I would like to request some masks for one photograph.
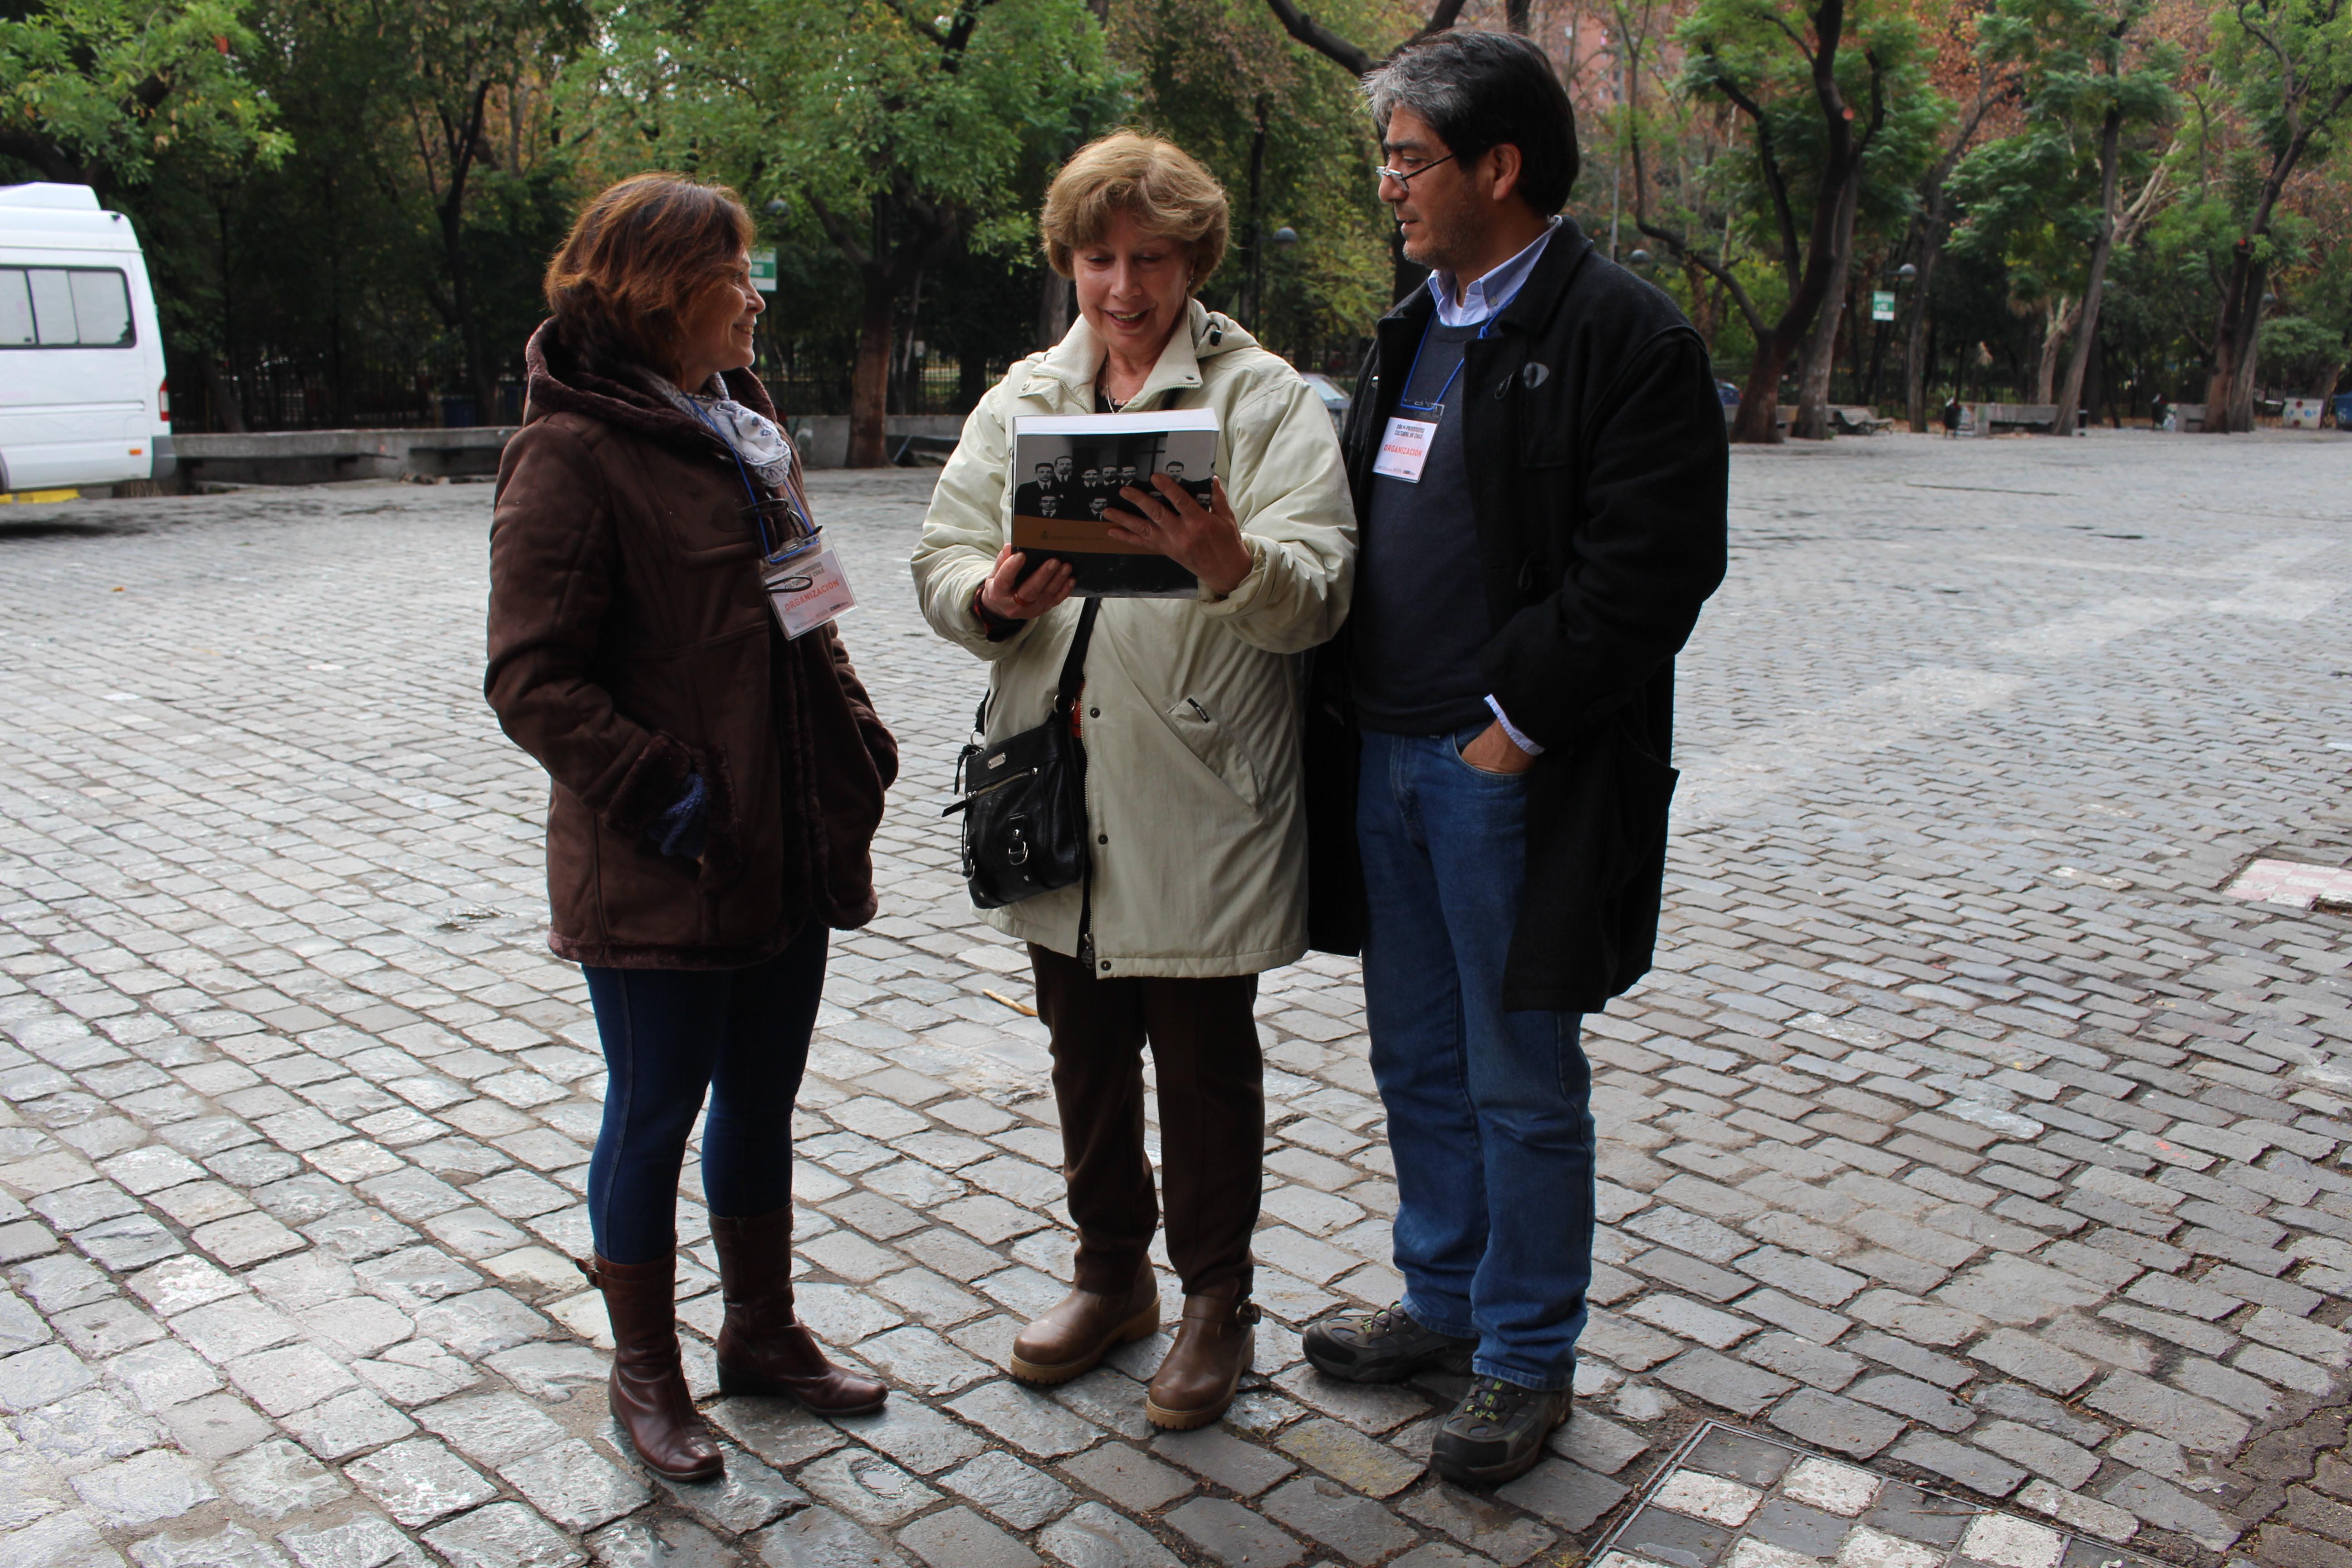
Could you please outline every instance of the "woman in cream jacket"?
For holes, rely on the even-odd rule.
[[[1059,563],[1032,572],[1009,548],[1011,425],[1019,416],[1211,407],[1219,416],[1218,487],[1206,507],[1169,481],[1119,492],[1130,537],[1175,557],[1202,579],[1198,598],[1105,600],[1089,646],[1076,714],[1085,748],[1091,880],[985,912],[991,924],[1029,943],[1040,1014],[1050,1029],[1077,1250],[1076,1290],[1016,1340],[1010,1370],[1027,1382],[1057,1383],[1079,1376],[1113,1346],[1157,1329],[1159,1291],[1147,1254],[1158,1216],[1144,1136],[1140,1050],[1149,1041],[1157,1068],[1169,1250],[1186,1298],[1177,1339],[1147,1394],[1147,1416],[1164,1428],[1206,1426],[1225,1410],[1252,1347],[1249,1238],[1257,1216],[1264,1126],[1261,1061],[1253,1016],[1257,974],[1306,951],[1307,839],[1299,762],[1301,653],[1333,636],[1346,612],[1354,551],[1353,513],[1331,420],[1292,367],[1191,296],[1221,258],[1228,228],[1223,194],[1195,161],[1170,144],[1123,132],[1081,149],[1055,181],[1041,220],[1048,259],[1076,284],[1080,320],[1057,347],[1018,363],[971,414],[937,489],[912,568],[929,625],[989,666],[991,742],[1045,721],[1081,611]]]

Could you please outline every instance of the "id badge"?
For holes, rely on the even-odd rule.
[[[1373,473],[1417,484],[1422,475],[1437,427],[1436,420],[1419,420],[1391,416],[1387,424],[1373,468]]]
[[[761,574],[772,609],[788,637],[794,638],[831,622],[856,606],[856,601],[835,552],[829,547],[812,552],[804,552],[788,561],[766,565]]]

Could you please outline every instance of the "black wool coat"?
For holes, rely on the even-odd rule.
[[[1666,295],[1600,255],[1572,222],[1563,218],[1522,289],[1467,352],[1458,392],[1489,637],[1480,657],[1487,688],[1521,731],[1544,747],[1530,773],[1527,882],[1503,982],[1507,1008],[1594,1012],[1648,971],[1654,945],[1675,771],[1670,765],[1675,658],[1725,572],[1727,469],[1725,422],[1706,344]],[[1384,635],[1381,626],[1353,620],[1318,654],[1307,732],[1312,946],[1342,954],[1361,951],[1366,909],[1354,827],[1359,748],[1348,684],[1349,639]],[[1420,289],[1380,321],[1342,437],[1360,526],[1369,526],[1373,458],[1435,303]]]

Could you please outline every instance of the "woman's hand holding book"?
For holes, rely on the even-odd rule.
[[[1255,564],[1220,479],[1213,480],[1210,506],[1204,507],[1168,475],[1153,474],[1149,488],[1127,485],[1118,493],[1129,502],[1129,509],[1106,510],[1103,515],[1116,539],[1158,551],[1188,569],[1220,599],[1233,592],[1248,575]]]

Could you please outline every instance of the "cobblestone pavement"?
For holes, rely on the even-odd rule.
[[[1155,1568],[1183,1561],[1464,1568],[1574,1561],[1608,1532],[1679,1440],[1707,1417],[2179,1563],[2352,1564],[2352,1468],[2342,1457],[2352,1281],[2352,1001],[2345,912],[2242,902],[2221,890],[2256,856],[2338,867],[2352,859],[2352,440],[2281,436],[2211,441],[2105,433],[2074,442],[1885,438],[1738,455],[1733,572],[1685,664],[1679,814],[1659,971],[1589,1027],[1604,1144],[1602,1258],[1575,1415],[1542,1468],[1488,1499],[1433,1483],[1423,1461],[1448,1384],[1349,1389],[1298,1361],[1297,1327],[1340,1301],[1386,1301],[1391,1185],[1351,963],[1315,958],[1269,976],[1262,999],[1271,1109],[1257,1376],[1223,1427],[1155,1438],[1139,1409],[1160,1340],[1045,1397],[999,1374],[1018,1323],[1059,1294],[1070,1258],[1045,1055],[1019,954],[971,917],[938,810],[980,671],[921,628],[904,572],[926,485],[919,473],[820,476],[815,490],[866,599],[847,635],[908,761],[881,841],[883,917],[838,942],[798,1131],[802,1305],[815,1329],[897,1386],[885,1415],[826,1425],[774,1402],[710,1402],[731,1447],[724,1485],[665,1487],[619,1454],[602,1408],[599,1309],[574,1272],[600,1071],[581,978],[541,946],[541,774],[497,732],[478,694],[488,488],[383,485],[7,510],[0,522],[0,1566],[256,1567],[761,1562],[781,1568]],[[707,1337],[719,1314],[689,1170],[683,1319]],[[1919,1536],[1856,1530],[1814,1546],[1851,1568],[1919,1568]],[[2042,1531],[1986,1537],[1993,1568],[2042,1568]]]

